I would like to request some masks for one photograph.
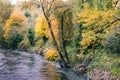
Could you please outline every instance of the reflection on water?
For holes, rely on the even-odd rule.
[[[66,75],[61,74],[59,69],[56,66],[45,60],[40,56],[35,54],[30,54],[25,52],[13,51],[12,52],[8,51],[5,51],[1,52],[0,50],[0,80],[66,80],[68,79],[64,76]],[[1,60],[4,59],[3,61]]]
[[[42,64],[44,65],[43,66],[41,70],[40,68],[40,73],[44,76],[48,78],[50,80],[66,80],[68,79],[64,76],[66,75],[59,74],[61,73],[57,71],[59,70],[54,66],[51,64],[47,62]]]

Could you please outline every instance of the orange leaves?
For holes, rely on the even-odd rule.
[[[14,30],[19,31],[19,28],[24,26],[23,25],[23,24],[26,19],[26,17],[20,14],[13,14],[9,17],[11,18],[7,20],[6,23],[5,27],[4,28],[4,37],[7,38],[10,30],[12,27],[15,27]]]

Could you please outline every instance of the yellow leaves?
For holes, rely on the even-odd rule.
[[[48,27],[48,24],[44,16],[42,15],[41,14],[39,18],[37,18],[35,28],[35,35],[41,37],[46,36],[46,37],[51,39],[51,36],[50,31]],[[51,27],[56,38],[57,40],[58,28],[58,23],[56,19],[52,19],[54,20],[51,20],[51,24],[52,26]]]
[[[38,36],[42,37],[45,36],[47,27],[48,27],[47,22],[43,16],[39,16],[41,17],[37,18],[35,28],[35,35]]]
[[[107,23],[113,21],[114,19],[113,15],[114,17],[116,13],[116,11],[112,10],[105,11],[101,11],[96,8],[88,9],[90,8],[84,8],[86,9],[82,10],[80,14],[78,14],[78,23],[83,23],[83,27],[86,27],[91,25],[97,28],[98,27],[100,26],[100,28],[103,23]]]
[[[84,32],[82,35],[82,39],[83,38],[80,42],[80,44],[83,48],[84,49],[88,48],[90,46],[95,44],[96,37],[94,32],[92,31],[87,31],[87,33]]]
[[[7,19],[6,24],[4,28],[4,37],[7,38],[9,33],[9,31],[12,27],[16,26],[18,27],[13,28],[17,31],[19,31],[19,28],[22,27],[23,27],[23,23],[25,22],[26,18],[26,17],[20,14],[12,14],[8,20]]]
[[[90,49],[97,46],[101,46],[103,45],[103,41],[105,40],[103,40],[105,37],[106,31],[108,31],[109,27],[107,27],[109,24],[111,28],[111,25],[110,24],[115,20],[115,16],[117,12],[118,11],[110,9],[105,11],[101,10],[100,11],[97,7],[89,8],[89,7],[85,5],[84,8],[85,9],[82,9],[80,13],[76,16],[78,16],[78,20],[77,21],[80,25],[81,23],[83,28],[82,33],[82,40],[79,42],[81,46],[81,53],[84,53]]]
[[[46,52],[45,57],[46,59],[51,60],[57,60],[58,59],[58,55],[57,51],[53,48],[51,49],[50,49]]]
[[[83,26],[87,26],[93,24],[91,23],[95,23],[93,22],[98,18],[99,14],[98,16],[99,12],[97,12],[97,10],[86,9],[84,10],[79,14],[78,15],[78,23],[80,23],[84,22]]]

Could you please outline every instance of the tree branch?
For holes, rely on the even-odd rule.
[[[106,28],[118,21],[120,21],[120,18],[119,18],[115,20],[111,22],[111,23],[106,26]]]

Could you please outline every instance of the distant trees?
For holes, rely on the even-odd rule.
[[[28,1],[22,1],[20,5],[21,9],[24,10],[28,10],[32,11],[37,9],[38,8],[39,8],[38,2],[39,4],[38,0],[30,0]]]
[[[11,13],[13,9],[13,7],[8,0],[0,0],[0,23],[5,23],[6,20],[9,19]]]

